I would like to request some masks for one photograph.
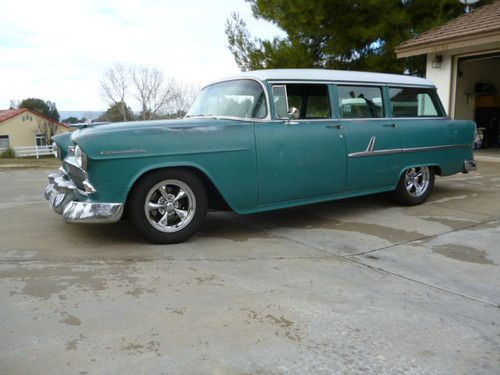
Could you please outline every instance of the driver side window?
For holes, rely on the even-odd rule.
[[[288,114],[292,107],[298,109],[298,115],[297,119],[311,120],[312,119],[326,119],[331,117],[330,101],[329,97],[328,86],[324,84],[277,84],[272,87],[274,107],[276,118],[281,119],[288,119]]]

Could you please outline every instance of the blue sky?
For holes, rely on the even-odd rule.
[[[245,19],[253,36],[269,38],[283,33],[272,24],[253,18],[249,4],[241,0],[145,0],[141,1],[113,0],[108,1],[102,0],[40,1],[6,0],[0,14],[0,109],[8,108],[10,99],[18,100],[28,97],[37,97],[56,102],[58,110],[105,110],[106,104],[100,95],[99,78],[104,70],[118,62],[126,64],[140,64],[153,66],[164,72],[165,76],[175,78],[178,82],[200,86],[219,78],[236,73],[238,69],[227,47],[227,40],[224,32],[226,20],[234,10]]]

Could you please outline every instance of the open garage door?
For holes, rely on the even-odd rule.
[[[486,54],[458,57],[456,61],[456,67],[454,107],[453,116],[456,119],[461,119],[474,120],[477,125],[479,137],[477,141],[476,147],[487,148],[498,148],[500,145],[499,133],[500,117],[500,52]]]

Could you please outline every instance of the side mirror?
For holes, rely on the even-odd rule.
[[[300,117],[300,113],[298,109],[295,107],[290,107],[288,113],[288,119],[290,120],[294,119],[298,119]]]

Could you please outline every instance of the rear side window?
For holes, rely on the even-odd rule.
[[[389,94],[393,117],[439,117],[443,116],[436,91],[434,89],[420,88],[413,88],[408,87],[404,88],[389,88]]]
[[[339,110],[341,118],[379,118],[384,117],[384,111],[382,89],[379,87],[349,86],[338,86]]]

